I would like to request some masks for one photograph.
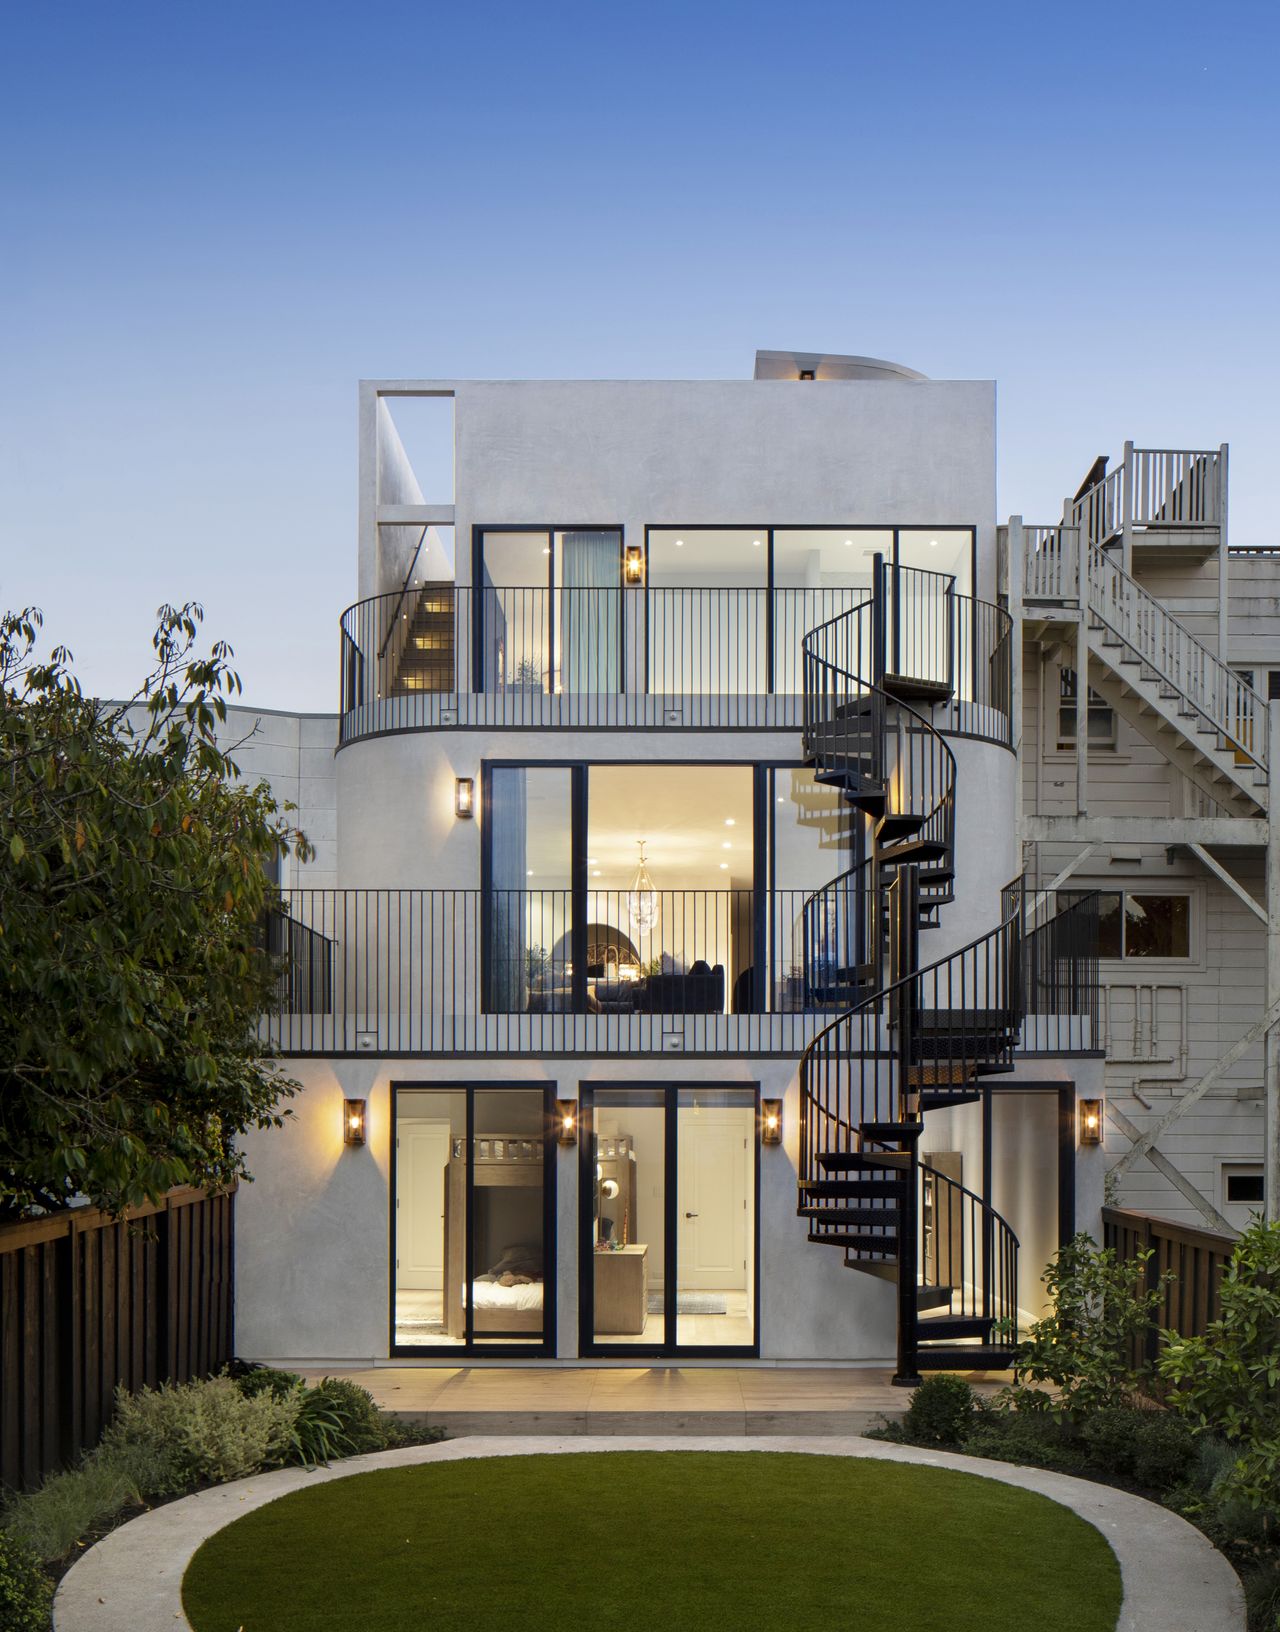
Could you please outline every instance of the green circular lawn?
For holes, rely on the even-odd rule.
[[[198,1550],[184,1578],[184,1608],[196,1632],[562,1632],[615,1627],[622,1632],[739,1632],[992,1632],[993,1627],[1043,1632],[1114,1632],[1121,1600],[1119,1565],[1099,1532],[1071,1512],[1039,1495],[966,1473],[872,1460],[782,1452],[601,1452],[473,1459],[391,1468],[322,1484],[286,1496],[222,1529]]]

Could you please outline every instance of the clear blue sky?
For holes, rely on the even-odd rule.
[[[161,599],[201,598],[211,632],[232,640],[250,699],[266,707],[336,707],[336,615],[355,594],[355,383],[360,376],[745,377],[758,345],[890,356],[936,376],[999,381],[1001,509],[1049,521],[1095,454],[1140,445],[1232,446],[1232,540],[1278,542],[1279,7],[1269,4],[994,5],[753,3],[548,4],[94,3],[10,7],[0,72],[0,323],[0,603],[43,605],[50,634],[71,644],[87,688],[114,693],[140,672],[153,608]]]

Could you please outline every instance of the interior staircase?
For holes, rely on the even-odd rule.
[[[894,649],[896,673],[885,671],[887,610],[905,596],[934,593],[924,572],[914,584],[876,558],[871,593],[863,603],[811,631],[804,641],[804,751],[818,781],[834,787],[869,819],[866,855],[805,905],[810,996],[844,1010],[817,1035],[801,1059],[801,1140],[798,1207],[813,1243],[837,1249],[850,1269],[896,1282],[898,1290],[898,1362],[894,1381],[912,1387],[926,1369],[981,1369],[1007,1366],[1017,1340],[1017,1239],[989,1202],[921,1160],[918,1148],[929,1110],[979,1102],[983,1078],[1009,1069],[1021,1021],[1023,895],[1020,880],[1005,889],[998,927],[953,954],[922,967],[918,935],[951,899],[955,868],[956,762],[927,710],[951,700],[952,678],[938,679],[937,651]],[[941,627],[941,620],[922,618],[919,629]]]

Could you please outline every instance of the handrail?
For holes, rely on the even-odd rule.
[[[400,611],[414,573],[430,524],[424,526],[401,588],[385,639],[378,653],[379,662],[384,658],[396,625],[396,616]]]
[[[1087,556],[1087,609],[1125,642],[1141,661],[1177,691],[1232,746],[1263,770],[1267,768],[1266,703],[1246,682],[1167,611],[1164,606],[1103,551],[1091,546]]]
[[[981,1316],[999,1327],[1002,1343],[1017,1343],[1017,1300],[1019,1239],[1006,1219],[977,1193],[933,1167],[922,1156],[919,1166],[922,1185],[927,1181],[933,1185],[931,1234],[920,1233],[922,1283],[951,1288],[951,1314]],[[960,1225],[957,1244],[955,1224]]]

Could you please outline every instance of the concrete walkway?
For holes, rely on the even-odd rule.
[[[686,1437],[620,1435],[606,1438],[478,1437],[354,1458],[317,1470],[284,1470],[229,1484],[161,1507],[117,1529],[88,1551],[63,1579],[54,1604],[54,1632],[192,1632],[181,1605],[181,1584],[189,1559],[207,1538],[243,1515],[293,1491],[383,1467],[512,1455],[700,1450],[784,1452],[852,1456],[952,1468],[1038,1492],[1073,1510],[1101,1531],[1120,1561],[1124,1598],[1116,1632],[1244,1632],[1245,1618],[1241,1586],[1229,1564],[1196,1529],[1165,1509],[1111,1488],[1038,1470],[844,1436]]]
[[[683,1367],[387,1367],[333,1371],[366,1387],[382,1408],[443,1428],[452,1437],[480,1434],[598,1435],[603,1434],[860,1434],[886,1417],[899,1418],[910,1402],[911,1392],[892,1387],[890,1370],[877,1368]],[[975,1373],[970,1378],[985,1393],[999,1384]],[[327,1373],[309,1370],[304,1373],[312,1381]]]

